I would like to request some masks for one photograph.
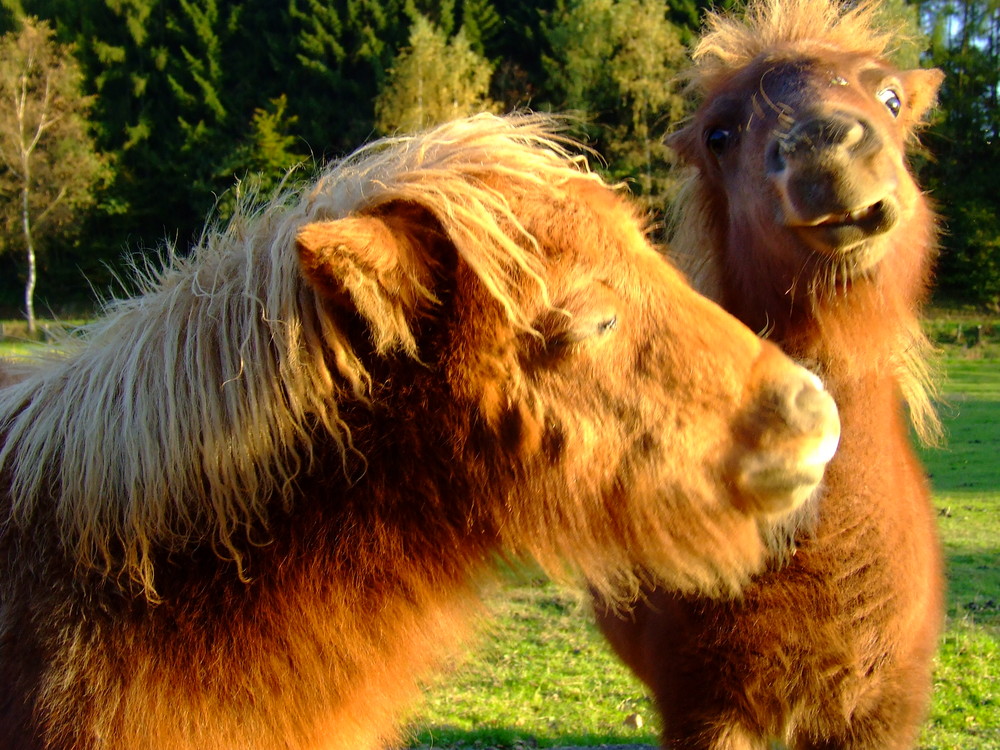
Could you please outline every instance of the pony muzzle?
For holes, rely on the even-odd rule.
[[[768,374],[769,382],[746,407],[739,425],[738,434],[746,449],[731,464],[732,479],[747,512],[770,514],[789,512],[807,501],[820,486],[828,463],[834,457],[840,438],[840,422],[837,406],[817,376],[805,369],[768,356],[769,351],[779,351],[765,341],[766,347],[758,367],[781,369]]]

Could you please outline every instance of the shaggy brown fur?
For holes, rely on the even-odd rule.
[[[193,254],[153,276],[140,296],[118,303],[60,359],[36,365],[23,381],[0,390],[0,736],[4,750],[253,750],[379,747],[392,740],[395,715],[462,630],[479,581],[499,557],[533,556],[553,573],[580,571],[614,596],[640,563],[670,586],[732,589],[763,561],[757,516],[794,506],[817,484],[839,430],[832,402],[814,378],[690,289],[648,244],[633,209],[574,160],[544,118],[486,116],[449,124],[419,136],[376,143],[332,168],[304,193],[288,196],[253,216],[241,211],[224,231],[209,231]]]
[[[898,71],[882,57],[889,37],[875,26],[875,3],[862,3],[849,10],[822,0],[755,0],[743,20],[714,15],[696,52],[693,79],[705,99],[691,121],[671,141],[693,172],[678,208],[677,247],[701,285],[739,318],[820,372],[838,403],[843,421],[842,445],[827,474],[815,530],[797,537],[798,550],[784,566],[786,552],[737,599],[720,601],[656,591],[631,615],[598,614],[604,631],[622,657],[652,689],[664,718],[663,745],[686,749],[767,750],[775,740],[790,747],[887,750],[912,747],[928,702],[932,659],[942,618],[942,567],[927,483],[908,440],[904,396],[919,432],[932,438],[937,426],[926,388],[925,341],[916,316],[929,277],[934,241],[934,218],[905,165],[905,147],[936,93],[942,74],[932,70]]]

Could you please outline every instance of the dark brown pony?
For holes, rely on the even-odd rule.
[[[837,400],[843,423],[842,444],[817,499],[819,514],[786,544],[787,525],[772,524],[773,565],[736,599],[716,600],[652,590],[633,613],[597,612],[603,629],[615,649],[651,689],[663,718],[666,748],[748,750],[774,747],[887,750],[912,747],[929,701],[932,661],[942,620],[942,566],[927,482],[909,443],[905,401],[918,432],[931,437],[938,426],[929,402],[924,356],[928,346],[918,326],[918,309],[928,283],[935,239],[934,218],[905,163],[905,151],[943,78],[937,70],[898,70],[884,58],[892,34],[878,30],[876,2],[845,6],[825,0],[753,0],[742,19],[713,15],[695,53],[693,80],[703,99],[693,119],[669,140],[692,172],[676,214],[675,248],[690,262],[697,284],[748,325],[818,371]]]
[[[270,750],[377,748],[393,741],[396,714],[418,693],[418,681],[446,653],[474,608],[477,584],[500,558],[534,557],[553,573],[584,573],[613,597],[640,564],[669,586],[712,590],[737,588],[763,561],[760,514],[792,509],[815,489],[839,432],[833,402],[812,376],[691,289],[648,243],[634,209],[569,155],[549,119],[485,116],[448,124],[418,136],[378,142],[331,168],[315,183],[252,214],[243,207],[225,230],[209,230],[191,257],[175,259],[135,298],[118,303],[60,358],[39,363],[0,391],[0,745],[6,750]]]

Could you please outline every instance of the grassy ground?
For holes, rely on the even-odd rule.
[[[949,591],[948,627],[941,645],[936,672],[934,702],[922,748],[1000,748],[1000,351],[1000,327],[991,325],[989,340],[967,348],[949,346],[946,350],[945,406],[942,411],[948,431],[948,442],[942,450],[923,450],[923,458],[931,477],[948,566]]]
[[[66,320],[62,321],[46,320],[37,320],[37,329],[34,335],[29,334],[26,322],[21,320],[0,320],[0,357],[14,358],[27,356],[57,339],[63,333],[82,323],[82,320]]]
[[[426,690],[426,699],[409,723],[412,746],[506,748],[564,745],[656,744],[657,721],[645,691],[611,655],[592,624],[586,598],[525,572],[497,588],[487,601],[491,615],[483,637]],[[942,411],[949,437],[946,447],[921,452],[932,480],[949,571],[948,623],[937,662],[933,708],[919,746],[923,750],[997,750],[1000,746],[1000,336],[998,321],[966,313],[937,311],[929,327],[931,336],[945,352],[943,390],[947,401]],[[0,341],[0,356],[15,356],[26,351],[24,342]]]

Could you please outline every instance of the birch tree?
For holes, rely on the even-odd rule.
[[[21,247],[26,261],[24,300],[29,333],[36,331],[34,296],[38,275],[38,255],[43,242],[57,236],[75,216],[93,202],[95,184],[103,168],[102,158],[95,151],[86,120],[92,101],[81,93],[81,73],[70,48],[54,43],[52,29],[45,23],[26,17],[21,29],[0,37],[0,218],[6,227],[3,243],[7,248]]]

